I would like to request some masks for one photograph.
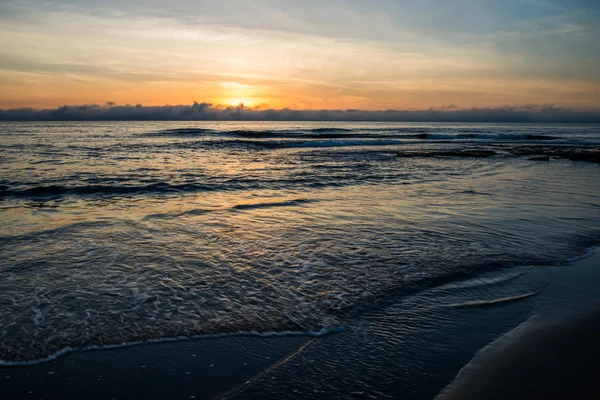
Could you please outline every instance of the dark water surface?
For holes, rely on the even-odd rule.
[[[204,340],[203,348],[227,346],[258,349],[273,340],[273,361],[302,349],[300,354],[278,369],[273,388],[263,383],[245,395],[264,399],[297,379],[309,379],[322,390],[333,379],[356,396],[432,398],[480,348],[527,318],[532,298],[543,291],[548,281],[542,266],[562,265],[600,242],[600,169],[597,164],[555,158],[545,162],[514,155],[512,150],[520,146],[595,149],[600,145],[600,125],[551,125],[252,123],[89,123],[0,123],[0,362],[9,376],[14,367],[51,359],[72,350],[178,338],[224,335],[222,339]],[[229,382],[226,371],[204,395],[215,395],[256,374],[243,368]],[[493,155],[440,157],[440,151],[493,151]],[[417,151],[418,157],[396,157],[402,151]],[[127,349],[137,353],[164,344]],[[326,392],[306,393],[302,396],[325,396]],[[256,337],[226,338],[234,333]]]

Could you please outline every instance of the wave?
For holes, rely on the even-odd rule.
[[[174,213],[172,212],[168,213],[150,214],[143,218],[144,220],[153,219],[171,219],[183,216],[189,216],[202,215],[210,212],[225,211],[262,209],[263,208],[286,207],[291,207],[315,202],[315,200],[304,199],[300,199],[286,200],[282,201],[253,203],[245,203],[223,208],[203,208]]]
[[[336,131],[330,132],[314,133],[282,131],[281,132],[265,131],[234,131],[230,133],[236,136],[249,138],[264,139],[274,138],[281,139],[342,139],[346,138],[351,139],[374,139],[397,138],[403,137],[402,135],[381,133],[366,133],[362,132],[356,133],[345,133],[345,131],[337,132]]]
[[[546,135],[524,134],[512,134],[501,133],[497,134],[475,134],[463,135],[468,138],[481,139],[488,139],[511,140],[518,140],[541,141],[545,141],[558,140],[562,138],[553,136]]]
[[[316,129],[312,129],[311,132],[318,133],[324,133],[343,132],[349,132],[353,131],[351,129],[337,128],[314,128]]]
[[[186,329],[166,329],[164,337],[159,336],[161,332],[153,332],[146,326],[147,331],[134,334],[128,330],[126,336],[107,337],[96,336],[87,342],[78,337],[71,338],[67,337],[55,346],[14,352],[9,347],[0,360],[0,366],[20,366],[37,364],[50,361],[58,357],[73,351],[97,350],[108,349],[145,344],[194,339],[203,339],[238,336],[274,337],[285,336],[305,336],[320,337],[344,331],[343,318],[319,318],[297,329],[298,324],[294,315],[288,314],[290,324],[281,324],[282,320],[277,317],[275,324],[263,329],[250,327],[246,330],[238,323],[212,326],[204,325],[193,325]],[[416,279],[401,283],[396,291],[373,293],[373,297],[362,298],[350,308],[341,308],[337,311],[331,309],[332,314],[342,314],[353,318],[371,310],[376,311],[379,307],[397,303],[398,298],[426,290],[442,283],[454,280],[468,278],[477,272],[460,271],[452,274],[437,276],[419,274]],[[540,292],[532,292],[516,296],[498,299],[452,304],[442,307],[453,308],[494,306],[526,299],[536,295]],[[289,295],[289,289],[268,285],[274,292],[284,295]],[[331,302],[340,299],[342,295],[332,293],[326,301]],[[148,296],[141,301],[153,301],[154,296]],[[110,313],[117,315],[118,309],[111,308]],[[313,313],[306,313],[305,317],[312,317]],[[255,306],[250,306],[247,310],[253,310]],[[277,312],[281,312],[281,308],[276,307]],[[309,272],[303,268],[301,273]],[[94,250],[99,249],[94,243]],[[141,328],[136,322],[135,327]],[[189,318],[181,321],[191,321]],[[503,264],[496,267],[507,266]]]
[[[200,128],[187,128],[171,129],[143,134],[142,137],[202,137],[207,135],[216,136],[227,136],[256,139],[383,139],[409,139],[432,140],[486,140],[509,141],[550,141],[564,139],[561,137],[542,134],[529,134],[505,132],[489,133],[489,131],[474,129],[459,129],[447,132],[438,128],[408,128],[376,128],[356,129],[334,128],[318,128],[306,130],[301,129],[295,130],[220,130]],[[237,142],[229,141],[229,145]]]
[[[115,349],[150,344],[174,342],[186,340],[203,340],[230,337],[259,337],[263,338],[282,337],[304,336],[309,337],[324,337],[333,334],[343,332],[345,329],[343,325],[335,325],[337,326],[326,327],[318,331],[269,331],[265,332],[251,331],[244,331],[193,335],[135,341],[109,345],[95,345],[76,347],[67,346],[46,357],[29,360],[6,360],[0,359],[0,366],[7,367],[15,367],[36,365],[53,361],[59,357],[75,351],[82,351],[105,350]]]
[[[221,133],[247,137],[266,137],[283,136],[288,137],[293,135],[305,137],[309,136],[320,137],[323,135],[334,134],[344,135],[344,133],[356,132],[356,130],[339,128],[314,128],[316,129],[304,130],[238,130],[224,131]]]
[[[488,158],[496,155],[496,152],[488,149],[456,149],[450,150],[445,149],[441,150],[411,151],[413,150],[398,152],[397,155],[399,157],[405,158],[422,157],[453,157],[484,158]]]
[[[290,200],[275,202],[271,202],[251,203],[235,205],[230,209],[237,210],[247,210],[265,208],[280,207],[293,206],[303,204],[307,204],[312,202],[312,200],[304,199],[293,199],[295,200]]]
[[[563,139],[560,137],[546,135],[524,134],[494,133],[464,133],[452,134],[430,133],[422,133],[418,134],[403,135],[400,137],[407,139],[443,140],[456,140],[465,139],[488,140],[523,141],[549,141]]]
[[[526,272],[518,270],[514,272],[509,272],[501,275],[490,278],[484,277],[479,278],[456,281],[444,286],[440,287],[439,290],[448,290],[480,288],[486,286],[492,286],[501,285],[513,280],[517,279],[524,275]]]
[[[590,258],[595,255],[598,250],[600,250],[600,246],[591,246],[582,254],[578,256],[568,259],[569,262],[574,262]]]
[[[397,140],[323,140],[319,141],[309,141],[301,143],[291,144],[283,146],[285,147],[346,147],[369,146],[383,146],[402,145],[404,142]]]
[[[144,137],[179,137],[184,136],[182,137],[190,136],[194,137],[208,133],[215,132],[215,131],[211,129],[197,128],[178,128],[174,129],[170,129],[154,132],[149,132],[142,135]]]
[[[303,140],[239,140],[205,141],[200,144],[215,147],[240,146],[244,147],[248,146],[269,149],[298,148],[315,148],[338,147],[376,146],[382,146],[401,145],[404,143],[399,140],[381,140],[373,139],[356,140],[348,139]],[[186,143],[178,145],[188,147]],[[197,147],[199,143],[194,143],[193,146]]]
[[[352,183],[362,179],[372,180],[378,177],[362,177],[356,174],[349,173],[342,175],[338,175],[336,180],[320,176],[313,177],[268,180],[254,179],[234,179],[225,181],[206,183],[180,183],[182,184],[160,182],[143,185],[104,185],[100,184],[69,186],[61,185],[36,186],[27,188],[17,188],[0,184],[0,199],[6,198],[50,200],[67,196],[117,196],[182,194],[189,193],[223,191],[233,191],[266,188],[315,188],[340,186]],[[244,207],[261,207],[248,205],[249,206],[240,206],[240,210]]]
[[[251,138],[264,138],[277,137],[281,137],[283,131],[279,132],[274,131],[254,130],[235,130],[231,131],[226,131],[222,134]]]
[[[51,197],[70,195],[123,195],[145,193],[173,193],[193,191],[208,191],[217,189],[213,185],[193,184],[181,184],[155,183],[153,184],[135,186],[101,185],[67,186],[58,185],[38,186],[25,189],[12,189],[8,186],[0,186],[0,198],[5,197],[15,197],[19,198],[26,197],[38,198]]]
[[[484,300],[471,301],[446,305],[445,304],[444,308],[463,308],[484,307],[488,307],[502,305],[506,303],[514,302],[527,299],[538,295],[540,292],[531,292],[524,294],[520,295],[501,298],[500,299]]]

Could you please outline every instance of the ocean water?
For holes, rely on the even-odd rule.
[[[70,123],[1,123],[0,133],[0,364],[12,366],[49,360],[72,349],[88,349],[181,338],[223,335],[297,335],[320,336],[342,332],[351,320],[369,321],[374,310],[401,308],[403,313],[524,301],[543,289],[543,282],[504,286],[501,291],[484,289],[521,277],[523,269],[562,264],[600,243],[600,165],[553,156],[549,161],[534,161],[514,149],[599,149],[600,125],[298,123],[76,122]],[[445,289],[429,293],[426,300],[405,301],[406,295],[443,284]],[[399,152],[414,153],[412,157],[398,157]]]

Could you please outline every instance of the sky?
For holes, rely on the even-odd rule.
[[[0,108],[54,108],[64,105],[107,104],[156,106],[204,103],[227,106],[243,105],[260,109],[320,110],[325,109],[404,110],[492,108],[506,106],[548,105],[576,110],[600,110],[600,0],[226,0],[66,1],[0,0]]]

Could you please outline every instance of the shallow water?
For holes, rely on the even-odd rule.
[[[367,318],[382,304],[399,304],[406,294],[443,283],[460,285],[491,270],[506,269],[508,274],[520,266],[560,265],[600,241],[600,168],[596,164],[558,159],[540,163],[505,151],[524,144],[594,148],[600,143],[599,125],[500,125],[269,123],[89,123],[0,123],[0,310],[0,361],[10,365],[44,359],[64,350],[210,334],[257,333],[291,333],[324,334],[341,330],[351,318]],[[464,286],[449,298],[433,296],[426,307],[475,307],[494,302],[525,300],[540,287],[517,286],[488,298],[482,294],[488,282],[477,282],[475,293]],[[428,157],[438,149],[475,149],[496,150],[493,157]],[[396,152],[410,149],[426,155],[408,158],[397,157]],[[404,302],[405,312],[419,311],[423,304]]]

